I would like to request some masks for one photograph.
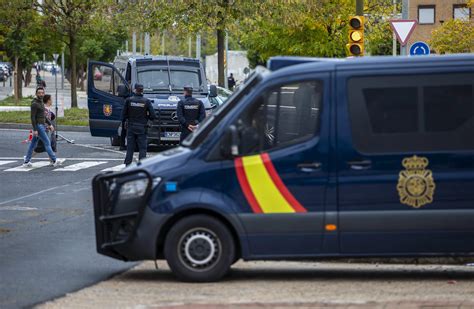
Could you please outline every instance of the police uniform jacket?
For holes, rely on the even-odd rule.
[[[147,124],[148,120],[154,120],[156,117],[155,112],[152,105],[150,101],[141,95],[134,94],[134,95],[126,100],[124,108],[122,112],[122,120],[128,120],[129,127],[135,126],[137,127],[139,126],[144,128]]]
[[[204,120],[205,116],[205,109],[204,105],[201,100],[196,99],[191,96],[185,96],[185,99],[178,102],[177,111],[178,120],[183,128],[187,130],[188,125],[196,125]]]

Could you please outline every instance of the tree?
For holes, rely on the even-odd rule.
[[[264,64],[269,57],[277,55],[287,55],[329,57],[346,57],[345,46],[347,42],[347,23],[350,15],[355,15],[354,0],[323,0],[321,1],[305,1],[268,3],[262,5],[267,7],[256,15],[247,17],[240,24],[240,41],[247,50],[251,64]],[[393,8],[391,0],[367,0],[365,7],[366,22],[365,27],[365,34],[366,50],[373,54],[389,54],[391,50],[392,35],[389,27],[388,20],[392,13]]]
[[[258,6],[266,1],[259,0],[255,1],[215,0],[202,1],[200,0],[177,1],[159,0],[157,1],[139,1],[124,4],[124,12],[130,16],[129,20],[135,21],[135,25],[130,25],[134,31],[155,33],[165,30],[188,35],[208,31],[210,30],[215,31],[217,41],[218,59],[218,81],[219,85],[223,86],[225,81],[224,70],[224,44],[226,31],[228,31],[246,16],[258,13]]]
[[[451,53],[465,53],[474,52],[474,28],[471,21],[454,20],[454,19],[446,22],[436,29],[432,31],[431,38],[429,43],[436,52],[440,54]]]
[[[77,107],[77,66],[78,44],[79,36],[91,21],[95,11],[98,8],[99,0],[65,0],[61,1],[49,0],[35,1],[36,7],[42,12],[47,19],[45,26],[55,32],[59,33],[69,50],[70,61],[69,62],[71,90],[71,107]]]

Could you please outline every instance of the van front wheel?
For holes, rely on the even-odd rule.
[[[164,252],[165,257],[170,268],[179,280],[191,282],[210,282],[219,280],[228,272],[235,256],[235,246],[233,237],[227,227],[220,221],[212,217],[205,215],[193,215],[179,221],[172,227],[168,233],[165,241]]]

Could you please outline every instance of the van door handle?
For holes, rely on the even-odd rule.
[[[317,171],[321,170],[322,164],[319,162],[314,162],[310,163],[302,163],[297,165],[298,169],[302,171],[308,173]]]
[[[361,160],[359,161],[348,161],[347,163],[350,167],[351,169],[356,170],[366,170],[372,167],[372,161],[368,160]]]

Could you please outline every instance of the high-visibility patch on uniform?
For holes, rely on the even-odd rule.
[[[280,178],[268,154],[265,153],[260,155],[256,155],[238,158],[234,161],[237,177],[242,190],[254,213],[285,213],[306,212],[306,210],[291,193]]]

